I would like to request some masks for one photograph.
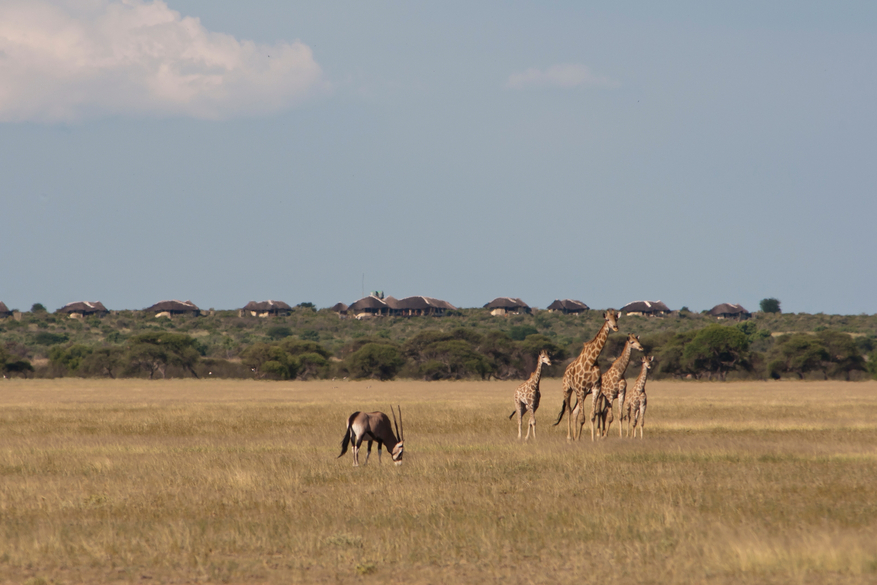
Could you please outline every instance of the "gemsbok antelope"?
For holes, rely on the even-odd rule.
[[[367,439],[367,452],[365,464],[367,464],[371,451],[373,442],[377,442],[378,448],[379,464],[381,460],[382,447],[385,443],[393,460],[397,466],[402,464],[403,446],[401,407],[399,405],[399,423],[396,422],[395,412],[390,406],[393,417],[393,422],[396,427],[395,435],[388,416],[381,412],[355,412],[348,417],[347,426],[341,445],[341,452],[339,458],[347,452],[348,445],[352,442],[353,466],[359,466],[359,450],[363,441]]]

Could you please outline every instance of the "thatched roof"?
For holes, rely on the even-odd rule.
[[[330,308],[331,311],[339,313],[346,313],[349,309],[348,305],[345,304],[341,302],[340,302]]]
[[[588,311],[589,307],[584,303],[580,301],[568,299],[562,300],[555,300],[552,304],[547,307],[548,310],[570,312],[577,312]]]
[[[737,315],[750,315],[752,314],[739,304],[723,303],[718,305],[717,305],[710,310],[708,314],[712,316]]]
[[[292,307],[286,303],[281,301],[268,300],[260,302],[250,301],[243,309],[248,311],[265,312],[292,311]]]
[[[377,310],[388,308],[387,303],[383,300],[370,294],[369,296],[360,299],[349,306],[348,310],[353,312],[369,309],[379,309]]]
[[[174,312],[178,313],[183,312],[191,312],[196,313],[200,312],[200,309],[190,301],[166,300],[155,304],[152,306],[145,309],[145,311],[156,312]]]
[[[484,308],[491,309],[503,309],[510,310],[523,309],[529,311],[530,307],[519,298],[503,297],[499,297],[484,305]]]
[[[0,303],[0,314],[5,315],[11,315],[12,313],[5,304],[1,300]]]
[[[432,309],[455,310],[457,308],[445,301],[429,297],[421,296],[414,296],[404,298],[395,302],[396,306],[391,308],[410,310],[427,310]],[[387,300],[389,302],[390,296]]]
[[[82,301],[80,302],[72,302],[57,310],[56,313],[70,314],[75,313],[80,313],[84,315],[109,312],[101,302],[88,302]]]
[[[637,301],[628,304],[621,308],[621,312],[626,313],[647,313],[670,312],[670,309],[661,301]]]

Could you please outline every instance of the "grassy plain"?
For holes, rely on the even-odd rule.
[[[565,426],[551,427],[560,405],[559,380],[544,380],[537,441],[519,445],[511,413],[515,382],[262,382],[231,380],[58,380],[0,380],[0,583],[302,583],[325,582],[348,583],[874,583],[877,574],[877,382],[650,382],[645,440],[620,440],[614,425],[607,440],[567,444]],[[390,404],[401,403],[406,433],[405,465],[395,468],[388,459],[354,470],[350,454],[336,460],[347,414],[355,410],[388,410]]]

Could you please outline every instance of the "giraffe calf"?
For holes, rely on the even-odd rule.
[[[631,393],[626,396],[622,410],[620,424],[623,425],[625,418],[628,422],[628,431],[627,436],[631,437],[631,427],[633,432],[633,438],[636,438],[636,429],[639,422],[640,428],[640,437],[643,438],[645,422],[645,415],[647,404],[647,398],[645,390],[645,386],[648,372],[651,368],[654,361],[654,356],[641,357],[642,368]]]
[[[522,419],[525,410],[530,412],[527,435],[524,440],[528,440],[532,429],[534,440],[536,436],[535,427],[536,423],[535,418],[535,412],[538,408],[541,396],[539,385],[541,377],[543,364],[551,366],[551,364],[547,351],[543,350],[539,355],[536,368],[527,381],[523,383],[516,389],[515,396],[515,409],[509,416],[510,420],[517,412],[518,418],[518,439],[521,439],[522,433]]]

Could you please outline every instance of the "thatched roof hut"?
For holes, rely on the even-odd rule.
[[[340,302],[330,308],[330,310],[341,315],[346,316],[348,312],[349,308],[346,304]]]
[[[499,297],[484,305],[484,308],[490,309],[492,315],[499,315],[523,313],[531,313],[531,308],[519,298],[503,297]]]
[[[89,302],[82,301],[69,303],[55,312],[61,314],[66,314],[71,318],[80,318],[94,315],[103,316],[109,313],[105,306],[100,302]]]
[[[554,312],[560,312],[564,314],[579,314],[590,310],[586,304],[580,301],[569,299],[565,299],[563,300],[555,300],[552,304],[547,307],[547,310]]]
[[[178,315],[184,315],[186,314],[195,316],[200,315],[200,309],[190,301],[166,300],[168,301],[162,301],[144,310],[148,312],[152,312],[156,313],[156,317]]]
[[[661,301],[637,301],[628,304],[621,308],[621,312],[627,315],[642,316],[658,316],[668,314],[672,311]]]
[[[268,300],[260,302],[251,301],[240,311],[243,313],[249,312],[251,316],[266,317],[271,316],[288,315],[292,312],[292,307],[286,303],[281,301]]]
[[[389,314],[390,308],[384,300],[373,295],[369,295],[351,304],[347,310],[354,315],[358,319],[374,316],[385,315]]]
[[[456,307],[445,301],[429,297],[421,296],[413,296],[397,300],[392,297],[387,297],[386,302],[392,309],[391,314],[401,316],[422,316],[427,315],[438,316],[442,315],[449,310],[456,310]]]
[[[1,300],[0,302],[0,318],[12,317],[12,313],[5,304]]]
[[[738,304],[722,303],[712,308],[708,313],[710,315],[722,319],[747,319],[751,317],[751,313]]]

